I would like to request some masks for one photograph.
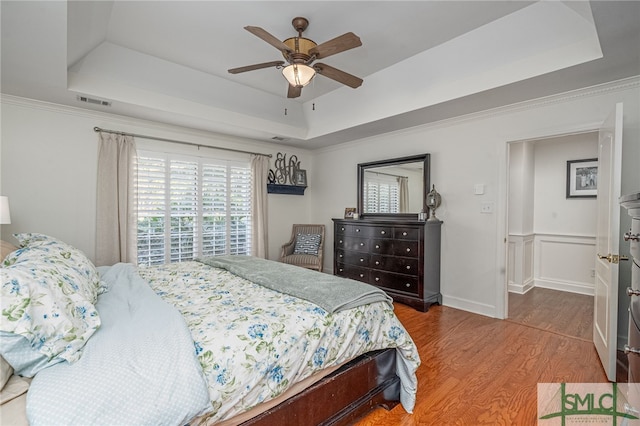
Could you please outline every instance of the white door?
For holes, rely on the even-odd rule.
[[[593,333],[594,343],[607,376],[610,381],[615,381],[616,375],[618,280],[618,256],[620,220],[620,206],[618,200],[620,196],[621,186],[622,116],[623,112],[622,104],[618,103],[613,112],[603,124],[599,131],[598,180],[597,185],[597,219],[595,285]]]

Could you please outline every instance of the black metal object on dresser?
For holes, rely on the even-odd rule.
[[[620,197],[620,204],[627,209],[628,213],[632,218],[631,229],[624,234],[624,240],[629,242],[630,246],[631,262],[631,284],[627,289],[627,294],[630,298],[629,309],[629,322],[628,343],[625,347],[625,352],[628,356],[628,382],[637,384],[640,383],[640,193],[636,193]],[[635,407],[639,406],[640,401],[635,401]]]
[[[406,304],[424,312],[433,304],[443,302],[440,290],[440,264],[441,222],[410,221],[334,219],[334,274],[371,284],[384,290],[397,302]]]

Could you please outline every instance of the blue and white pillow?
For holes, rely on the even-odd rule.
[[[319,248],[321,240],[321,234],[306,234],[298,233],[296,236],[296,240],[294,250],[294,254],[301,254],[318,255]]]
[[[2,346],[0,352],[19,374],[29,376],[35,374],[38,370],[61,360],[73,362],[78,359],[86,342],[100,326],[100,319],[95,304],[100,281],[95,266],[78,250],[58,240],[40,235],[32,238],[28,235],[15,235],[24,246],[7,256],[1,268],[0,293],[0,330],[2,334]],[[25,352],[30,350],[36,352],[25,356]]]

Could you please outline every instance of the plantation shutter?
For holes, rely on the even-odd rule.
[[[371,174],[366,176],[366,187],[364,205],[365,213],[399,213],[399,185],[396,177],[376,174]]]
[[[230,254],[251,254],[251,172],[248,164],[244,165],[204,158],[178,156],[171,154],[144,152],[138,156],[138,263],[148,265],[191,260],[197,257]]]

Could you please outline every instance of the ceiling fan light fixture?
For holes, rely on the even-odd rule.
[[[285,67],[282,71],[283,76],[285,77],[291,86],[298,87],[303,87],[309,84],[317,72],[313,68],[303,64],[293,64]]]

